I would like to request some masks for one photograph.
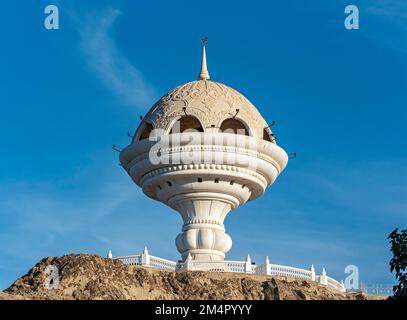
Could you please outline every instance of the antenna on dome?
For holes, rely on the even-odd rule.
[[[276,124],[276,121],[275,120],[271,120],[273,121],[266,127],[264,128],[267,129],[268,129]]]
[[[208,37],[204,36],[201,40],[201,41],[203,48],[207,43],[208,41]]]
[[[200,73],[198,77],[198,80],[209,80],[210,78],[210,76],[207,67],[206,55],[206,51],[205,47],[208,41],[208,39],[205,35],[201,40],[202,46],[202,56],[201,69]]]
[[[146,123],[146,121],[145,121],[143,116],[141,114],[139,118],[141,120],[139,121]]]
[[[272,142],[275,142],[277,138],[275,134],[272,132],[269,133],[269,134],[272,138]]]
[[[122,150],[122,148],[118,147],[117,146],[113,144],[112,147],[113,150],[119,152],[123,151]]]

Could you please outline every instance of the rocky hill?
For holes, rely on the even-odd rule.
[[[76,255],[72,254],[59,257],[49,257],[42,260],[38,263],[23,277],[15,281],[13,285],[4,292],[0,292],[0,299],[147,299],[243,299],[277,300],[284,299],[307,300],[318,300],[337,299],[341,300],[368,299],[365,294],[343,294],[311,281],[303,280],[290,280],[278,277],[228,273],[185,272],[179,273],[125,265],[119,261],[103,258],[99,256],[82,254]],[[57,266],[59,271],[59,283],[58,289],[47,289],[44,284],[49,274],[46,269],[50,265]]]

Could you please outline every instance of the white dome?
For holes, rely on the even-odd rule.
[[[252,103],[240,93],[227,85],[209,80],[197,80],[179,86],[172,90],[155,103],[144,118],[144,123],[150,123],[156,129],[162,129],[168,132],[175,121],[186,115],[194,116],[199,120],[205,132],[213,132],[219,128],[224,120],[229,119],[235,119],[241,121],[249,131],[249,135],[262,139],[264,129],[269,126]]]

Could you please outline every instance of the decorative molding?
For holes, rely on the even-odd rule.
[[[168,132],[172,123],[185,114],[183,108],[186,107],[186,113],[196,117],[202,124],[204,128],[209,128],[213,125],[218,128],[225,119],[232,118],[236,113],[236,109],[240,110],[236,118],[247,124],[254,137],[262,138],[263,130],[268,125],[256,108],[249,100],[236,90],[222,83],[211,81],[199,80],[186,83],[177,87],[166,94],[157,101],[146,115],[144,119],[153,125],[155,129],[162,129]]]
[[[279,174],[282,170],[280,164],[271,157],[259,151],[254,151],[246,148],[242,148],[230,146],[210,145],[187,145],[183,146],[168,148],[164,148],[160,150],[162,156],[171,154],[175,152],[180,152],[209,151],[213,151],[238,154],[245,155],[260,159],[271,163],[277,170]],[[146,152],[135,157],[126,167],[130,167],[134,164],[149,157],[149,153]]]
[[[223,227],[224,225],[225,224],[219,221],[206,219],[194,219],[192,220],[188,220],[184,222],[183,227],[184,227],[191,224],[213,224],[218,225]]]
[[[264,189],[267,185],[267,180],[260,174],[252,170],[244,168],[234,166],[230,165],[202,164],[190,164],[188,165],[173,165],[175,166],[168,165],[168,166],[153,170],[143,175],[140,181],[140,185],[144,184],[146,180],[154,177],[158,175],[164,174],[170,172],[184,171],[193,170],[215,170],[224,171],[235,172],[248,175],[254,177],[258,179],[262,182]]]

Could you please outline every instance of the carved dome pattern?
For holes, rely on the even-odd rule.
[[[162,129],[168,132],[173,123],[185,114],[194,116],[200,121],[205,131],[213,126],[218,129],[222,122],[226,119],[234,117],[246,124],[253,136],[261,139],[263,135],[263,129],[268,125],[253,104],[240,93],[232,88],[221,83],[208,80],[196,80],[177,87],[162,97],[150,110],[145,117],[145,121],[150,123],[157,129]],[[241,110],[236,115],[236,109]]]

